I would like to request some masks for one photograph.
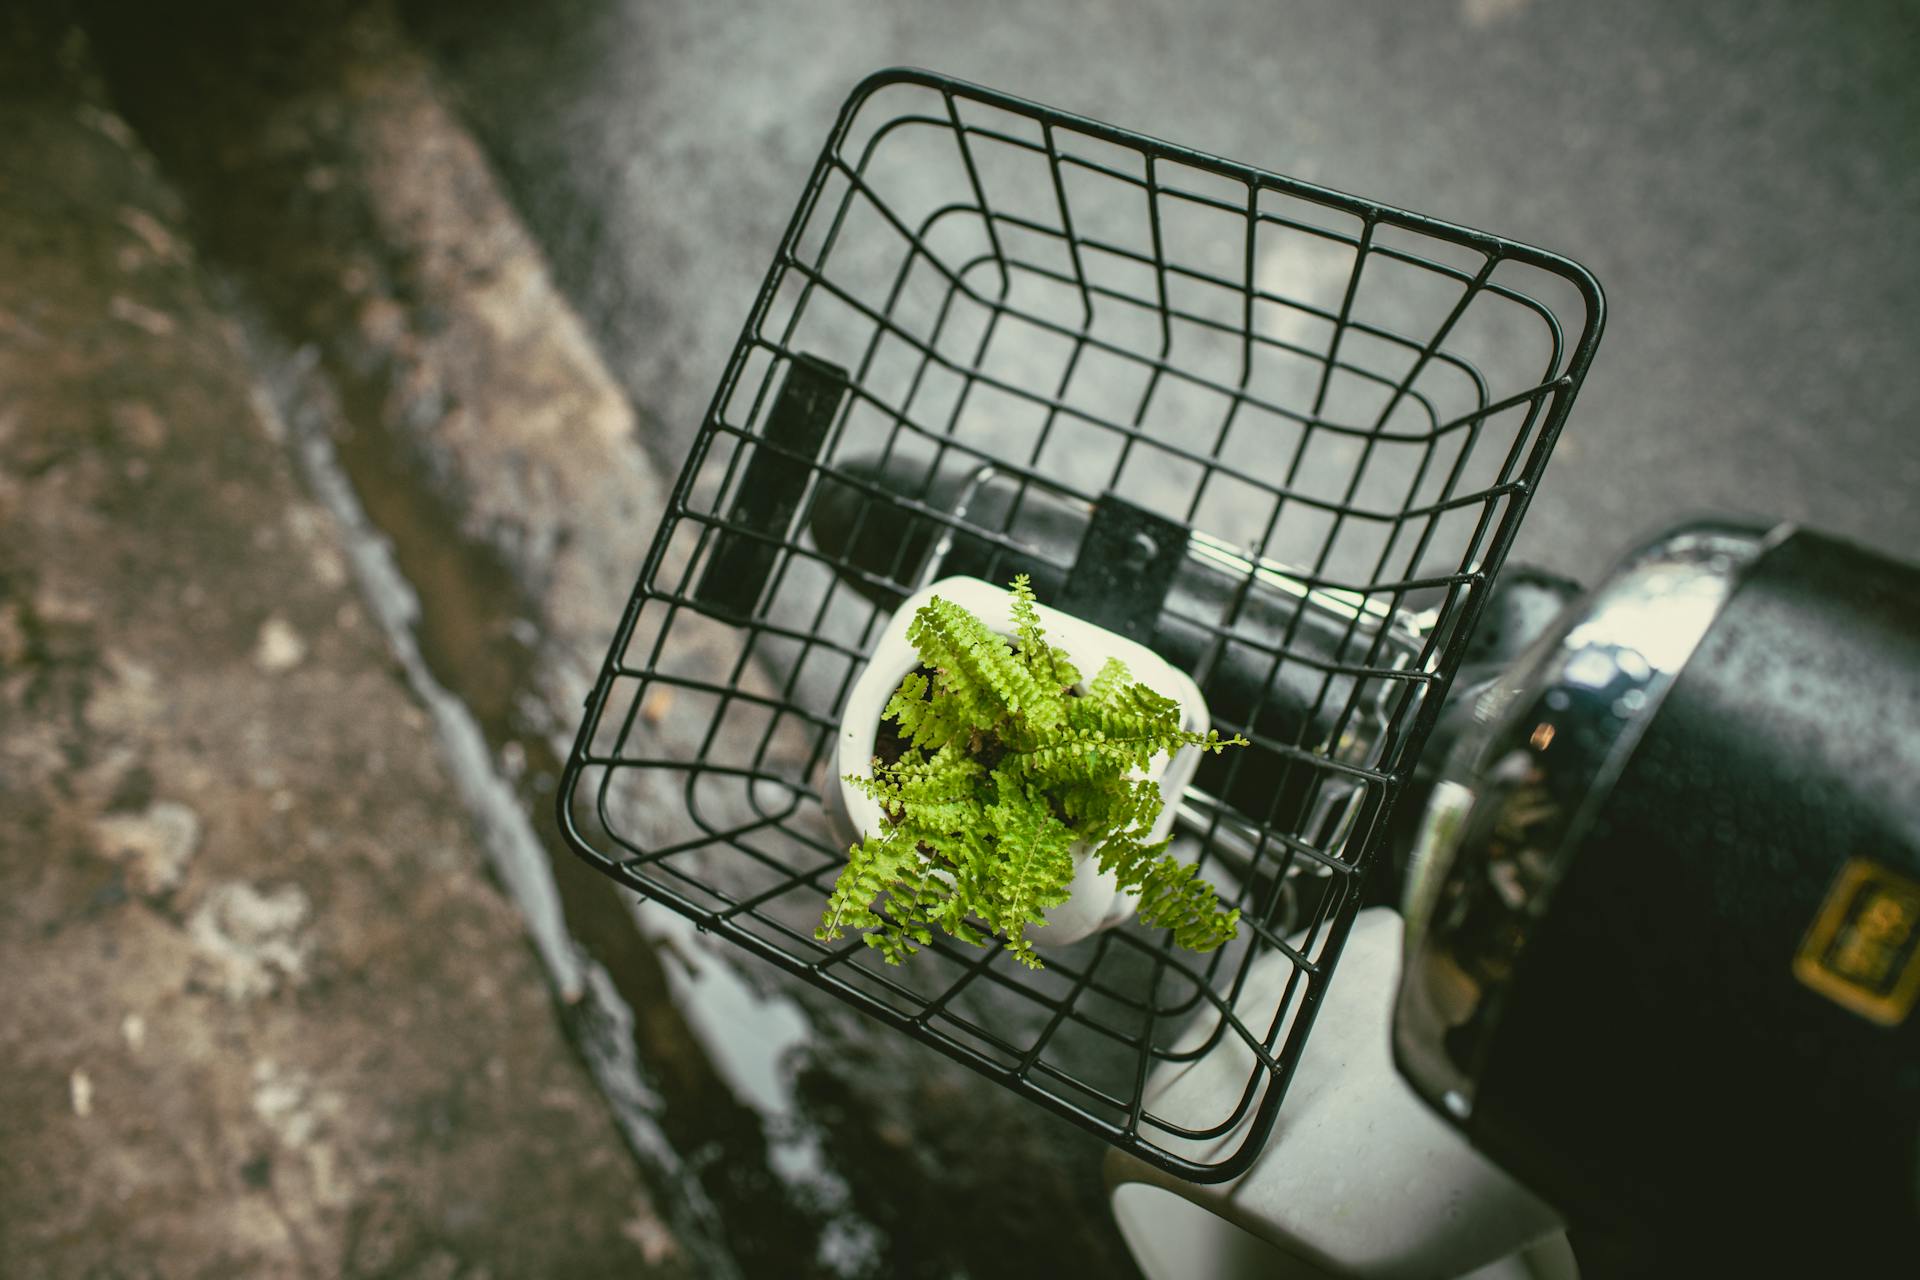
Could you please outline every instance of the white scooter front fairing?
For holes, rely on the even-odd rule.
[[[1262,1280],[1331,1277],[1470,1277],[1474,1280],[1574,1280],[1578,1273],[1561,1222],[1549,1207],[1477,1153],[1414,1095],[1393,1067],[1389,1029],[1402,951],[1403,921],[1393,910],[1377,908],[1359,914],[1343,951],[1338,979],[1330,983],[1269,1142],[1253,1167],[1236,1180],[1214,1185],[1193,1185],[1113,1150],[1106,1167],[1112,1210],[1128,1246],[1147,1280]],[[1227,1037],[1195,1062],[1163,1068],[1148,1083],[1150,1111],[1174,1118],[1218,1114],[1219,1092],[1242,1089],[1253,1064],[1245,1046]],[[1270,1024],[1294,966],[1277,952],[1252,968],[1237,1008],[1249,1026]]]

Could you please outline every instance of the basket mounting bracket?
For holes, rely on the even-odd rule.
[[[790,533],[792,521],[850,385],[847,371],[832,363],[804,353],[794,356],[767,416],[759,444],[752,446],[743,477],[728,512],[727,521],[693,596],[708,613],[741,623],[751,618]]]
[[[1108,492],[1097,501],[1087,530],[1056,606],[1064,611],[1142,643],[1150,644],[1165,600],[1187,551],[1188,535],[1186,527]]]

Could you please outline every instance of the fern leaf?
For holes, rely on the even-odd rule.
[[[1177,945],[1200,953],[1211,951],[1237,936],[1238,908],[1223,913],[1213,887],[1197,876],[1194,866],[1181,864],[1170,856],[1163,856],[1148,866],[1141,888],[1139,916],[1148,925],[1172,930]]]
[[[1042,967],[1027,933],[1068,896],[1078,848],[1088,849],[1122,889],[1140,892],[1142,921],[1171,930],[1178,944],[1208,951],[1235,935],[1239,912],[1224,910],[1208,884],[1165,853],[1169,841],[1147,839],[1164,809],[1159,787],[1142,775],[1155,756],[1188,747],[1217,751],[1246,740],[1184,731],[1177,702],[1132,679],[1123,662],[1109,661],[1084,689],[1076,667],[1046,639],[1030,583],[1022,576],[1012,584],[1013,644],[961,607],[937,596],[916,612],[907,633],[932,677],[909,672],[887,702],[882,715],[899,725],[908,749],[893,765],[874,760],[871,775],[846,780],[881,806],[886,826],[854,846],[834,885],[816,936],[827,942],[854,928],[892,964],[902,963],[931,941],[934,928],[975,946],[997,934],[1019,963]]]
[[[920,874],[918,849],[896,828],[885,835],[869,837],[850,849],[848,863],[841,871],[830,894],[825,917],[815,936],[823,941],[838,940],[846,927],[868,929],[882,923],[874,908],[882,896],[893,891],[896,886],[916,882]]]
[[[936,596],[918,611],[908,633],[925,663],[936,668],[936,701],[950,699],[954,710],[973,730],[990,730],[1006,714],[1045,710],[1047,700],[1043,688],[1015,657],[1006,640],[960,606]]]
[[[1053,816],[1044,799],[1007,776],[1000,782],[1001,801],[987,809],[983,815],[992,829],[997,846],[998,875],[987,918],[1020,957],[1030,957],[1030,950],[1019,945],[1026,925],[1044,925],[1044,910],[1065,901],[1073,876],[1072,833]]]
[[[1047,640],[1036,609],[1036,600],[1028,575],[1020,574],[1013,579],[1011,612],[1015,625],[1021,663],[1041,685],[1056,695],[1055,702],[1065,702],[1060,696],[1080,682],[1081,674],[1065,654]]]

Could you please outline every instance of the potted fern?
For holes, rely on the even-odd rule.
[[[856,928],[895,965],[929,942],[934,928],[978,946],[997,934],[1021,963],[1042,968],[1034,943],[1072,943],[1135,914],[1196,952],[1214,949],[1237,934],[1238,910],[1227,910],[1209,885],[1167,853],[1172,816],[1162,794],[1185,787],[1203,753],[1246,743],[1211,731],[1205,703],[1192,679],[1138,643],[1038,603],[1024,574],[1007,591],[971,578],[945,578],[912,597],[897,611],[847,700],[827,801],[839,833],[851,846],[815,936],[829,942]]]

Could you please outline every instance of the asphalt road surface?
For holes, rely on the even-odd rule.
[[[1920,252],[1909,233],[1920,210],[1920,14],[1914,4],[1484,0],[1424,4],[1145,0],[1108,4],[770,3],[604,0],[561,7],[418,3],[413,12],[573,295],[653,429],[652,448],[677,469],[819,144],[849,88],[878,66],[918,64],[1315,182],[1562,251],[1590,266],[1609,294],[1608,333],[1515,554],[1587,578],[1635,539],[1683,516],[1717,511],[1802,520],[1898,553],[1920,549],[1920,444],[1913,435],[1920,394],[1909,353],[1920,324]]]

